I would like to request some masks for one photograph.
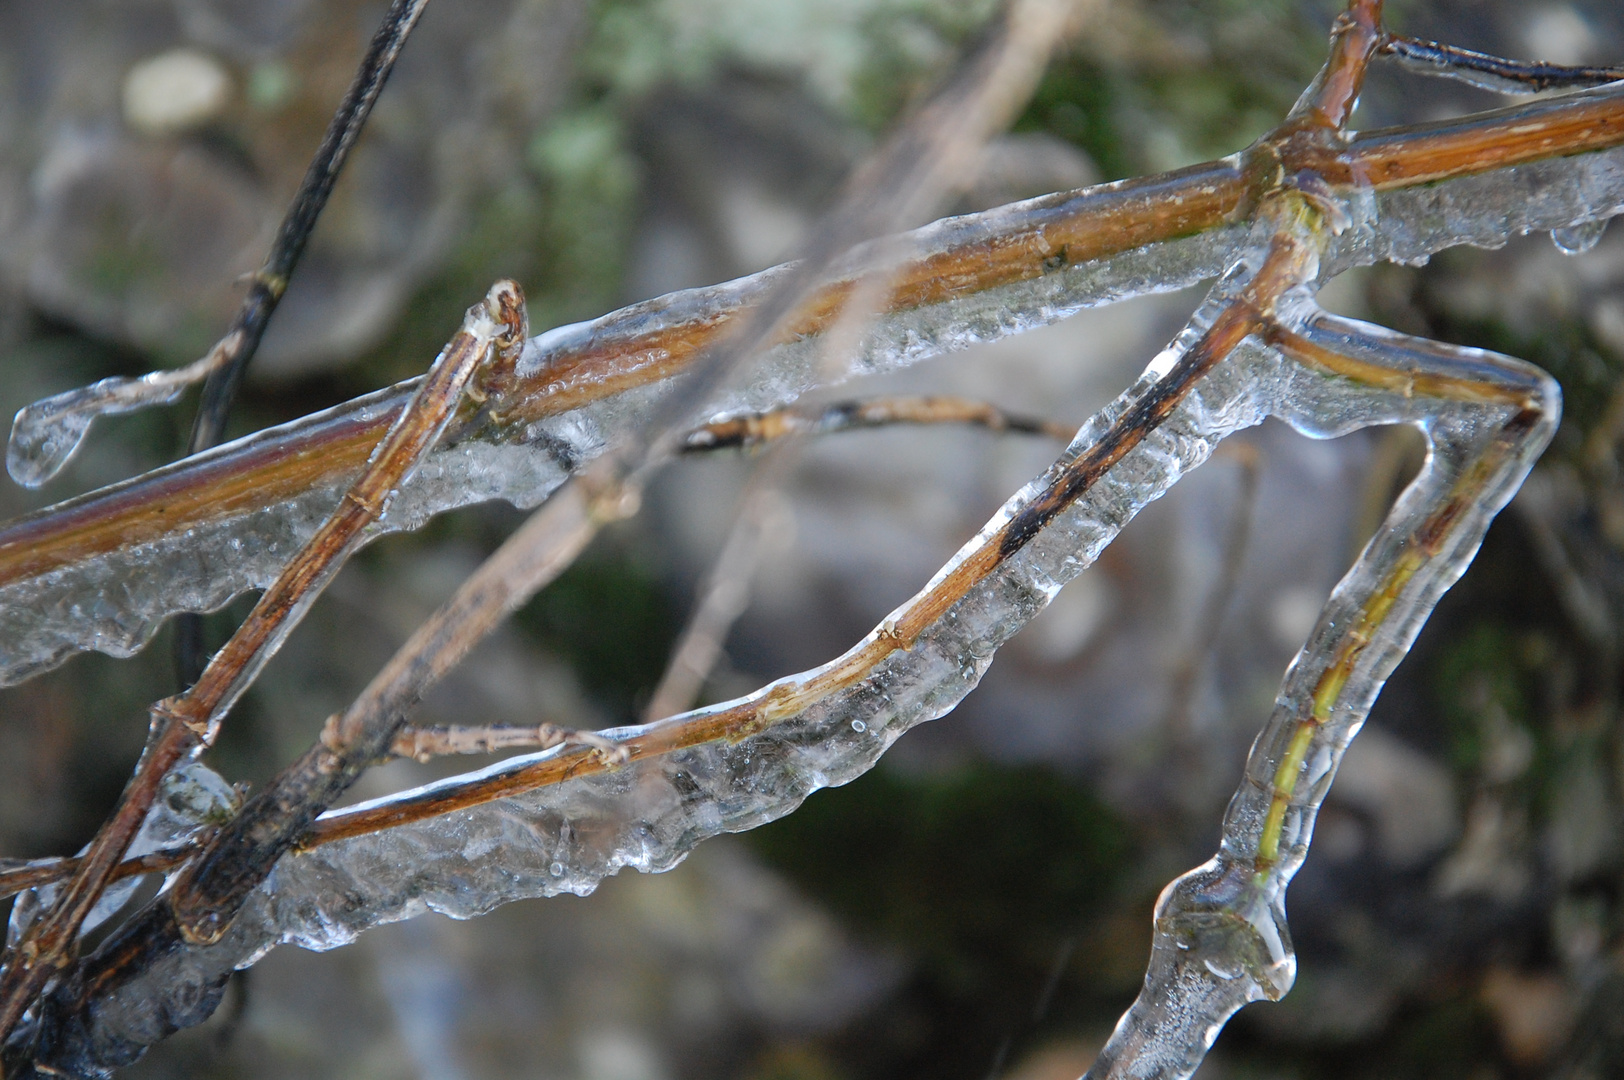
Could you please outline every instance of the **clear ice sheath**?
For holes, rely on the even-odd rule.
[[[194,525],[40,569],[0,574],[0,685],[12,684],[87,648],[125,657],[142,647],[170,613],[216,609],[238,593],[265,586],[329,513],[350,477],[310,489],[270,493]],[[1624,148],[1543,160],[1435,183],[1377,191],[1366,216],[1371,226],[1344,234],[1325,258],[1327,273],[1384,260],[1414,263],[1455,244],[1498,247],[1522,232],[1559,230],[1607,218],[1624,209]],[[1078,262],[1032,279],[884,316],[841,378],[893,370],[929,357],[1053,322],[1084,308],[1140,294],[1183,287],[1216,275],[1235,256],[1247,232],[1240,225],[1225,225],[1096,260]],[[543,500],[566,475],[644,417],[664,386],[657,384],[624,391],[521,428],[441,447],[428,459],[374,533],[415,529],[435,513],[496,498],[527,508]],[[290,453],[399,407],[412,388],[405,384],[256,435],[175,466],[58,505],[0,528],[0,558],[36,543],[47,522],[80,521],[154,493],[165,497],[191,476],[229,474],[233,463],[252,453]],[[527,346],[525,364],[538,367],[604,340],[631,336],[736,309],[766,288],[774,270],[723,285],[676,294],[541,335]],[[1147,180],[1035,200],[933,224],[910,235],[919,259],[974,244],[1039,243],[1052,221],[1123,203],[1131,192],[1155,193]],[[786,405],[817,383],[815,339],[773,349],[758,365],[749,384],[712,402],[715,415]],[[1238,165],[1233,158],[1161,180],[1162,195],[1234,182]],[[1401,134],[1377,132],[1354,141],[1376,149]],[[1503,115],[1533,116],[1556,105],[1544,100]],[[1624,96],[1617,85],[1574,97]]]
[[[739,743],[711,743],[632,763],[622,768],[285,857],[214,947],[180,945],[103,998],[40,1061],[85,1076],[133,1060],[143,1047],[210,1014],[225,975],[285,941],[316,949],[336,948],[371,926],[432,910],[469,918],[516,898],[590,892],[603,877],[629,866],[648,872],[670,869],[700,841],[720,833],[749,830],[792,811],[815,789],[849,781],[869,769],[904,730],[950,711],[977,682],[995,651],[1104,549],[1131,517],[1204,459],[1223,435],[1261,421],[1265,412],[1254,388],[1271,386],[1279,358],[1252,348],[1212,374],[1101,483],[937,620],[910,649],[893,652],[862,681]],[[1131,402],[1153,389],[1168,359],[1189,347],[1218,306],[1210,300],[1168,352],[1126,393],[1083,428],[1068,455],[1096,441]],[[954,560],[986,540],[1043,487],[1042,478],[1024,487]],[[488,771],[519,769],[557,750],[504,762]],[[716,708],[659,722],[662,727],[677,724]],[[781,682],[806,681],[814,671]]]
[[[1493,516],[1507,503],[1555,431],[1561,394],[1553,380],[1530,365],[1498,355],[1431,342],[1325,315],[1312,315],[1301,328],[1305,341],[1406,376],[1435,375],[1501,387],[1526,400],[1525,406],[1431,399],[1408,388],[1320,395],[1305,372],[1292,376],[1298,390],[1276,401],[1277,415],[1308,435],[1329,436],[1369,424],[1410,423],[1421,427],[1429,443],[1428,461],[1329,600],[1310,639],[1289,668],[1274,709],[1252,748],[1241,783],[1226,812],[1220,849],[1213,859],[1170,883],[1157,902],[1151,962],[1139,998],[1121,1020],[1089,1077],[1093,1080],[1174,1080],[1192,1075],[1229,1016],[1250,1001],[1279,999],[1291,988],[1296,968],[1284,906],[1286,887],[1306,856],[1316,815],[1348,744],[1357,733],[1385,680],[1405,655],[1435,603],[1468,567]]]

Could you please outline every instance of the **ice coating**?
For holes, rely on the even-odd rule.
[[[38,401],[19,410],[14,419],[7,447],[6,469],[16,482],[27,488],[38,488],[58,473],[74,456],[95,419],[176,402],[198,378],[190,367],[176,371],[156,371],[140,377],[112,377]]]
[[[124,657],[141,647],[170,613],[216,609],[240,592],[264,586],[328,514],[348,476],[209,519],[188,530],[89,554],[27,576],[8,574],[0,588],[0,686],[21,680],[84,648]],[[1218,225],[1192,234],[1057,268],[1041,276],[884,315],[852,364],[832,380],[814,370],[815,338],[773,349],[747,384],[712,402],[714,415],[785,405],[818,383],[899,369],[923,359],[1055,321],[1090,306],[1191,284],[1215,275],[1231,260],[1246,232],[1240,225]],[[1416,263],[1459,243],[1496,248],[1520,233],[1580,228],[1624,210],[1624,149],[1614,148],[1530,161],[1446,180],[1385,188],[1361,195],[1370,227],[1346,232],[1325,255],[1326,275],[1382,260]],[[434,452],[374,534],[414,528],[436,513],[494,498],[532,507],[617,434],[636,427],[665,385],[653,384],[615,394],[516,430],[491,430]],[[918,258],[1035,235],[1090,206],[1121,205],[1136,189],[1133,182],[1033,200],[934,224],[909,235]],[[583,342],[708,317],[757,297],[779,271],[771,270],[724,285],[678,293],[535,339],[525,353],[532,368],[569,353]],[[399,407],[412,390],[408,383],[221,448],[180,468],[218,470],[255,447],[293,446],[314,432],[337,430]],[[175,466],[40,512],[0,530],[0,548],[29,544],[31,528],[51,515],[82,514],[176,478]],[[1623,83],[1492,113],[1498,122],[1538,119],[1567,102],[1607,103],[1624,96]],[[1239,166],[1233,158],[1145,185],[1143,189],[1196,192],[1232,181]],[[1376,132],[1354,139],[1356,153],[1375,159],[1406,132]],[[1428,126],[1442,135],[1489,122],[1483,116]]]
[[[859,775],[907,728],[950,710],[975,683],[996,649],[1092,560],[1131,516],[1207,456],[1224,435],[1273,414],[1320,438],[1380,423],[1413,422],[1427,434],[1432,450],[1427,466],[1336,593],[1290,672],[1228,813],[1218,856],[1170,885],[1158,905],[1155,945],[1144,991],[1109,1043],[1092,1076],[1188,1077],[1229,1015],[1248,1001],[1281,996],[1295,976],[1283,894],[1306,851],[1315,815],[1344,749],[1437,598],[1463,571],[1491,518],[1514,489],[1555,426],[1556,394],[1551,381],[1525,365],[1476,351],[1439,346],[1321,314],[1301,300],[1282,319],[1303,351],[1290,357],[1253,339],[1244,342],[1082,500],[1043,524],[1036,538],[977,584],[906,649],[894,652],[860,682],[737,744],[712,743],[286,858],[216,947],[178,946],[53,1033],[40,1060],[85,1075],[128,1060],[146,1043],[209,1014],[226,974],[284,940],[322,949],[342,944],[366,927],[433,909],[467,917],[517,897],[586,891],[619,867],[664,870],[706,836],[753,827],[794,809],[809,791]],[[1497,243],[1518,231],[1564,227],[1617,208],[1619,165],[1610,152],[1514,168],[1421,189],[1375,195],[1351,217],[1362,222],[1327,253],[1327,272],[1383,256],[1413,261],[1454,242]],[[1138,384],[1085,428],[1068,455],[1088,447],[1132,404],[1155,390],[1214,314],[1211,302]],[[959,557],[987,539],[1039,493],[1037,481],[1017,495]],[[1392,376],[1359,378],[1303,360],[1316,350]],[[1447,393],[1449,381],[1505,391],[1499,398]],[[1415,218],[1394,218],[1407,198]],[[520,769],[539,756],[498,767]]]
[[[708,743],[422,822],[335,843],[283,859],[217,946],[183,946],[152,963],[133,981],[99,1003],[73,1040],[40,1060],[87,1075],[134,1059],[142,1046],[210,1014],[225,976],[283,941],[323,950],[346,944],[365,928],[432,910],[467,918],[518,898],[590,892],[602,878],[628,866],[649,872],[669,869],[708,836],[751,829],[790,812],[817,788],[848,782],[868,769],[905,730],[950,711],[976,684],[996,649],[1047,605],[1062,585],[1087,567],[1135,514],[1208,456],[1222,435],[1262,421],[1265,411],[1253,386],[1268,386],[1257,366],[1273,371],[1279,360],[1266,350],[1252,348],[1215,373],[1111,472],[1113,479],[1049,523],[1041,535],[955,604],[908,649],[894,652],[858,683],[740,743]],[[1154,369],[1083,428],[1068,455],[1094,443],[1129,405],[1153,390],[1163,376]],[[980,545],[1042,490],[1041,477],[1013,497],[958,557]],[[1188,348],[1218,305],[1210,301],[1172,346],[1175,353]],[[557,753],[549,751],[504,762],[486,773],[519,769]],[[718,706],[651,725],[670,727],[727,707]],[[751,696],[760,699],[782,684],[808,681],[815,671],[784,679]],[[433,787],[393,797],[398,802],[432,793]],[[604,733],[634,739],[643,728]]]
[[[242,591],[264,587],[335,506],[348,476],[330,484],[280,497],[177,533],[99,553],[0,586],[0,685],[15,683],[85,648],[125,657],[143,646],[166,616],[181,611],[214,610]],[[1344,234],[1326,255],[1326,274],[1377,261],[1424,262],[1433,252],[1462,243],[1496,248],[1520,233],[1558,229],[1624,211],[1624,150],[1615,149],[1523,164],[1437,183],[1376,192],[1368,212],[1372,227]],[[1224,226],[1174,241],[1153,244],[1018,283],[884,316],[841,378],[891,371],[933,356],[1059,320],[1086,307],[1190,284],[1216,274],[1235,253],[1244,230]],[[618,433],[635,426],[664,388],[660,384],[632,389],[503,434],[439,448],[428,459],[373,534],[412,529],[439,512],[495,498],[533,507]],[[728,308],[759,293],[774,271],[724,285],[676,294],[595,321],[542,334],[526,349],[526,364],[540,365],[591,338]],[[712,403],[716,415],[787,404],[822,381],[814,369],[815,340],[806,339],[769,352],[749,383]],[[399,407],[413,387],[407,383],[220,448],[184,468],[221,468],[257,447],[292,445],[302,437],[355,425]],[[915,236],[922,253],[1012,229],[1011,222],[1055,206],[1049,198],[929,225]],[[176,476],[177,466],[42,511],[7,528],[11,536],[49,514],[70,513]]]
[[[1316,313],[1301,328],[1307,342],[1414,378],[1410,385],[1352,395],[1321,394],[1300,375],[1288,381],[1301,391],[1282,397],[1275,413],[1307,435],[1327,437],[1370,424],[1409,422],[1421,428],[1429,443],[1427,463],[1329,600],[1313,633],[1288,670],[1274,709],[1251,750],[1242,781],[1226,812],[1220,849],[1213,859],[1170,883],[1157,902],[1151,962],[1140,994],[1087,1076],[1093,1080],[1172,1080],[1192,1075],[1229,1016],[1249,1002],[1283,997],[1295,979],[1295,960],[1285,916],[1285,889],[1306,856],[1317,813],[1348,745],[1357,733],[1386,678],[1403,658],[1436,602],[1469,565],[1493,516],[1507,503],[1556,429],[1560,395],[1554,381],[1530,365],[1478,350],[1443,345]],[[1410,392],[1427,376],[1470,379],[1526,396],[1523,404],[1438,400]]]
[[[128,850],[128,857],[133,858],[184,842],[206,826],[218,825],[230,819],[240,807],[241,797],[224,779],[204,764],[194,761],[183,764],[165,776],[160,793]],[[57,895],[58,885],[49,885],[19,893],[7,924],[7,946],[12,946]],[[115,914],[127,902],[138,886],[140,878],[132,878],[109,887],[83,922],[83,932],[89,932]]]

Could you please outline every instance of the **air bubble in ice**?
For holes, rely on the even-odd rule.
[[[852,730],[858,733],[862,733],[867,730],[867,726],[865,722],[859,719],[854,719],[851,723]]]

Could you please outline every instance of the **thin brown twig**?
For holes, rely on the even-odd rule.
[[[693,613],[671,651],[665,669],[643,714],[647,722],[688,710],[722,654],[723,641],[748,602],[749,587],[776,520],[780,517],[778,490],[792,465],[798,438],[901,424],[969,424],[1000,432],[1042,435],[1065,442],[1075,433],[1068,425],[1009,414],[986,402],[950,396],[907,397],[891,396],[834,403],[826,406],[796,406],[717,421],[689,433],[682,447],[687,454],[734,447],[751,450],[770,446],[770,457],[754,471],[738,502],[733,525],[716,560],[697,591]]]
[[[0,900],[21,892],[62,881],[75,873],[83,862],[82,857],[75,856],[23,861],[6,861],[11,864],[0,870]],[[107,878],[108,886],[131,877],[173,870],[197,853],[200,847],[196,840],[177,847],[160,849],[143,855],[125,859],[116,866]]]
[[[893,312],[965,297],[1154,244],[1213,230],[1252,216],[1254,174],[1266,164],[1269,174],[1313,173],[1329,184],[1389,193],[1558,157],[1605,150],[1624,144],[1624,89],[1609,89],[1407,128],[1360,132],[1333,153],[1317,143],[1265,138],[1241,157],[1047,199],[995,212],[997,231],[971,233],[965,243],[910,260],[898,270],[888,307]],[[406,384],[311,423],[260,437],[0,526],[0,587],[36,577],[109,551],[148,543],[352,478],[415,389]],[[681,294],[670,302],[688,304],[686,318],[649,323],[661,303],[639,305],[598,319],[591,337],[557,351],[548,367],[494,379],[481,427],[468,435],[490,437],[625,392],[682,375],[737,317],[746,290],[701,303]],[[793,329],[800,335],[820,333],[847,288],[837,283],[819,295]]]
[[[549,749],[559,746],[580,746],[595,750],[606,756],[610,764],[621,763],[623,750],[610,740],[590,731],[561,728],[546,722],[532,727],[502,725],[480,726],[406,727],[397,733],[390,747],[391,755],[425,763],[439,756],[485,754],[514,749]]]
[[[1220,571],[1195,619],[1193,636],[1169,679],[1169,705],[1167,728],[1174,743],[1189,744],[1193,731],[1195,689],[1201,670],[1217,647],[1227,611],[1237,590],[1249,543],[1259,484],[1261,454],[1254,445],[1247,443],[1224,443],[1214,454],[1215,459],[1222,458],[1235,464],[1239,469],[1240,483],[1222,543]]]
[[[746,443],[743,438],[731,445],[760,445],[770,439],[792,438],[788,443],[775,441],[763,462],[755,468],[738,499],[731,528],[716,559],[696,591],[693,611],[669,654],[666,666],[643,713],[646,722],[656,721],[690,709],[722,654],[727,633],[748,604],[750,583],[774,534],[787,531],[780,489],[797,455],[795,436],[781,423],[774,434]],[[690,435],[684,449],[695,449],[694,436],[708,433],[707,428]],[[712,445],[730,445],[723,440]]]
[[[716,421],[688,433],[682,447],[689,453],[728,448],[754,449],[792,435],[821,435],[859,429],[906,424],[961,424],[984,427],[990,431],[1040,435],[1068,442],[1076,431],[1063,423],[1012,414],[981,400],[950,396],[887,396],[808,406],[798,405]]]
[[[803,712],[807,707],[861,680],[894,651],[909,648],[975,586],[1034,539],[1049,521],[1089,491],[1106,473],[1162,423],[1212,369],[1244,339],[1268,325],[1276,298],[1301,280],[1313,256],[1289,235],[1277,237],[1254,279],[1148,395],[1120,415],[1099,440],[1073,459],[1062,458],[1047,474],[1044,488],[1020,512],[959,556],[947,571],[845,654],[821,668],[730,706],[704,710],[605,735],[625,750],[626,761],[635,761],[718,740],[737,741]],[[416,796],[333,813],[311,822],[299,845],[307,848],[432,817],[603,770],[608,766],[585,751],[569,751]]]

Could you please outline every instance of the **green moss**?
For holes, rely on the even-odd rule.
[[[388,339],[346,375],[356,390],[420,374],[461,322],[465,310],[483,296],[494,279],[511,276],[524,287],[533,332],[597,315],[615,306],[635,223],[640,178],[636,162],[624,146],[619,120],[605,107],[593,105],[563,112],[534,136],[528,149],[529,172],[513,177],[505,187],[477,200],[453,250],[439,271],[416,292]]]
[[[1476,998],[1462,996],[1414,1009],[1399,1022],[1386,1054],[1381,1055],[1380,1076],[1438,1080],[1482,1076],[1484,1067],[1492,1067],[1498,1042],[1492,1021]]]
[[[1449,726],[1451,763],[1463,775],[1476,775],[1481,769],[1490,736],[1488,730],[1491,710],[1496,710],[1507,721],[1525,727],[1528,717],[1528,673],[1521,661],[1522,653],[1512,632],[1498,624],[1480,624],[1467,630],[1443,650],[1433,668],[1436,700]]]

